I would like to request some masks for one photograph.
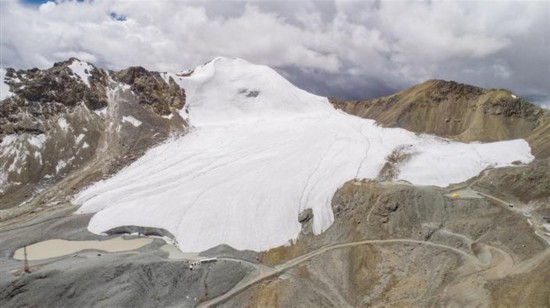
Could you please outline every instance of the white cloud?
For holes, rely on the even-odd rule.
[[[313,87],[335,92],[346,88],[351,96],[369,96],[359,84],[377,79],[396,89],[434,77],[452,79],[487,86],[512,88],[517,92],[531,90],[549,94],[550,61],[544,51],[550,49],[550,3],[546,2],[380,2],[334,1],[248,2],[123,1],[106,0],[84,2],[66,1],[48,2],[37,7],[22,4],[16,1],[1,1],[1,65],[19,67],[48,67],[54,62],[73,56],[114,69],[135,65],[162,71],[176,71],[192,67],[219,55],[241,57],[254,62],[282,68],[294,67],[301,70],[304,78],[294,81],[305,87],[310,86],[312,74],[326,74],[326,78],[316,78],[325,85]]]
[[[55,2],[51,1],[49,1],[39,6],[39,11],[42,13],[47,13],[53,11],[56,7],[57,6]]]

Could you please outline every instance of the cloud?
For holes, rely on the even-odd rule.
[[[39,11],[42,13],[47,13],[53,11],[57,6],[57,4],[53,1],[49,1],[45,3],[40,5],[39,7]]]
[[[54,62],[75,56],[108,68],[118,69],[133,65],[164,71],[177,71],[193,67],[219,55],[242,58],[274,67],[299,86],[322,95],[331,95],[346,99],[356,99],[384,95],[430,78],[452,79],[485,87],[508,88],[521,95],[550,96],[550,2],[503,2],[495,1],[475,2],[453,1],[402,2],[390,1],[361,2],[355,1],[273,1],[229,2],[197,1],[190,2],[170,1],[59,1],[35,6],[25,5],[18,1],[1,1],[1,18],[0,63],[2,67],[48,67]]]

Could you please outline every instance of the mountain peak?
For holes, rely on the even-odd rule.
[[[53,67],[67,67],[73,65],[87,65],[91,66],[95,68],[95,65],[92,63],[85,61],[83,61],[75,57],[71,57],[68,59],[63,61],[55,62],[53,65]]]
[[[481,95],[487,92],[488,90],[475,86],[454,81],[450,81],[438,79],[431,79],[424,82],[406,89],[400,92],[407,95],[415,95],[418,93],[424,93],[429,96],[434,98],[434,101],[440,101],[448,98],[449,97],[466,97],[470,98]]]
[[[523,99],[504,89],[486,89],[453,81],[431,79],[386,97],[346,103],[332,102],[335,106],[351,114],[372,119],[387,127],[401,127],[414,132],[433,134],[462,141],[481,141],[485,142],[519,138],[526,138],[536,130],[547,131],[543,129],[547,119],[550,115],[543,109]],[[547,156],[550,152],[548,144],[548,138],[541,134],[534,141],[530,139],[535,155]]]
[[[500,99],[511,101],[519,100],[520,98],[512,92],[506,89],[487,89],[480,87],[451,80],[431,79],[411,87],[400,92],[421,91],[429,91],[432,93],[437,93],[441,96],[446,96],[450,95],[454,97],[469,97],[487,94],[493,98],[493,100]]]
[[[193,116],[193,125],[218,125],[222,123],[238,123],[264,121],[274,121],[287,117],[294,117],[306,114],[324,112],[332,108],[327,99],[307,92],[296,87],[270,67],[263,65],[258,65],[239,58],[232,58],[218,57],[190,71],[170,76],[194,98],[189,105],[190,111]]]

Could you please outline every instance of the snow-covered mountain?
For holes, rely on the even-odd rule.
[[[330,227],[333,221],[331,201],[336,189],[352,178],[404,180],[415,184],[444,186],[473,177],[488,166],[503,166],[518,161],[527,163],[533,159],[528,143],[522,139],[489,143],[461,143],[426,135],[418,135],[402,129],[379,127],[374,121],[356,117],[335,109],[326,98],[313,95],[295,87],[272,69],[237,59],[218,58],[185,74],[161,74],[165,80],[172,80],[187,92],[187,109],[180,109],[180,116],[189,120],[190,132],[182,137],[176,137],[148,151],[143,156],[111,178],[98,182],[77,195],[73,201],[81,206],[79,213],[96,213],[89,223],[89,231],[100,233],[122,226],[146,226],[166,229],[175,236],[183,251],[201,251],[220,244],[227,244],[238,249],[265,250],[285,244],[298,237],[301,231],[298,214],[307,209],[313,210],[313,231],[318,234]]]

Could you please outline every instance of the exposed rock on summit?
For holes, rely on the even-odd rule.
[[[2,110],[5,116],[6,106],[28,107],[34,115],[40,115],[42,110],[51,112],[60,109],[61,105],[68,107],[75,107],[78,103],[83,102],[89,108],[93,110],[107,106],[107,97],[105,89],[108,83],[108,75],[105,71],[101,70],[90,64],[72,58],[68,61],[55,63],[51,69],[41,70],[35,68],[28,70],[21,70],[7,69],[5,81],[10,87],[10,91],[16,95],[3,102]],[[77,65],[80,64],[84,65],[83,71],[87,76],[85,81],[71,69],[71,65]]]
[[[176,84],[171,76],[166,80],[162,78],[161,73],[148,71],[142,67],[131,67],[118,72],[112,72],[113,79],[125,84],[130,85],[132,91],[137,94],[138,102],[143,105],[151,106],[154,112],[160,115],[169,115],[172,107],[179,111],[185,104],[185,91]]]

